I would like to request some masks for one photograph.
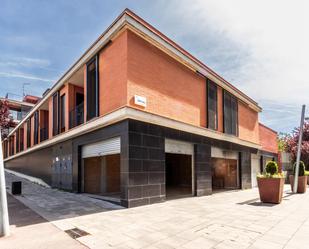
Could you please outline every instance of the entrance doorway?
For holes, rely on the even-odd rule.
[[[213,158],[211,159],[212,167],[212,187],[214,190],[223,189],[238,189],[239,187],[238,172],[238,160],[233,159]]]
[[[85,193],[103,196],[106,197],[118,199],[120,198],[120,154],[112,154],[114,155],[109,155],[98,157],[94,157],[84,158],[83,169],[83,192]]]
[[[187,196],[192,196],[192,155],[177,154],[171,153],[165,153],[166,167],[166,198],[175,198]]]

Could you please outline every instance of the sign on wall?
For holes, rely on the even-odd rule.
[[[146,97],[143,97],[138,95],[134,95],[134,104],[144,107],[146,107],[147,103],[147,101]]]

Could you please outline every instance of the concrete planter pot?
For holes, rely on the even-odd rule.
[[[280,204],[282,200],[284,183],[285,179],[283,178],[262,178],[258,177],[257,180],[260,198],[261,202],[268,203]]]
[[[298,184],[297,193],[305,193],[307,188],[307,176],[299,176],[298,179]],[[294,181],[294,175],[290,175],[289,178],[291,186],[292,191],[293,191]]]

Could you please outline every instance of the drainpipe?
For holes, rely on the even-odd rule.
[[[4,167],[3,156],[2,145],[1,132],[1,128],[0,131],[0,237],[4,236],[8,236],[10,232],[9,229],[9,224],[8,209],[6,192],[5,179]]]
[[[299,169],[299,165],[301,153],[302,138],[303,134],[303,128],[305,116],[305,105],[303,105],[302,108],[301,118],[300,127],[299,138],[297,152],[297,157],[295,169],[294,184],[293,189],[293,193],[297,193],[298,183]]]

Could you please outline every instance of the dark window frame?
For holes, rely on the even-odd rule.
[[[4,147],[3,145],[4,149],[4,158],[7,158],[8,156],[8,140],[7,138],[4,142]]]
[[[22,128],[20,128],[19,131],[20,142],[19,147],[20,147],[19,150],[21,153],[24,149],[24,129]]]
[[[27,121],[27,148],[30,148],[31,146],[31,119],[30,117]]]
[[[52,99],[52,135],[54,136],[59,134],[60,127],[59,122],[59,91],[57,91],[57,92],[53,94]],[[58,106],[55,106],[56,105]]]
[[[10,137],[10,156],[13,156],[14,154],[14,135]]]
[[[20,134],[19,130],[18,128],[15,134],[16,138],[15,145],[15,150],[17,154],[20,150],[19,151],[20,146],[19,142],[20,144],[20,136],[19,138]]]
[[[239,136],[239,130],[238,111],[238,99],[233,95],[227,91],[225,90],[223,90],[223,106],[222,104],[223,112],[223,131],[224,133],[236,136]],[[233,118],[232,114],[233,114],[232,109],[232,101],[234,101],[235,105],[235,131],[233,131],[233,122],[232,118]],[[229,115],[227,112],[226,107],[226,101],[229,97],[230,111],[231,112]],[[231,127],[228,128],[226,122],[228,122],[229,120]],[[228,115],[231,117],[227,117],[227,113]]]
[[[207,102],[207,128],[214,130],[218,130],[218,90],[217,85],[213,82],[211,80],[207,79],[207,88],[206,92]],[[209,97],[210,91],[210,87],[213,87],[215,90],[215,123],[214,128],[211,124],[210,126],[210,108],[211,104],[210,101],[211,101]]]
[[[65,121],[66,107],[66,95],[64,94],[63,93],[60,97],[60,98],[59,102],[60,101],[59,105],[60,103],[59,109],[60,113],[59,114],[59,119],[60,123],[59,125],[60,129],[60,133],[64,132],[65,130],[65,123],[66,119]]]
[[[86,115],[86,119],[87,121],[99,116],[99,59],[98,55],[95,55],[86,65],[86,110],[87,114]],[[94,107],[90,105],[88,96],[89,96],[88,92],[90,92],[90,83],[89,85],[91,75],[90,75],[89,71],[89,67],[94,63],[95,63],[95,90],[92,91],[95,91],[94,96],[95,94]],[[93,107],[96,110],[92,110]]]
[[[34,145],[38,144],[39,140],[39,113],[37,110],[34,114],[33,119],[34,117]]]

